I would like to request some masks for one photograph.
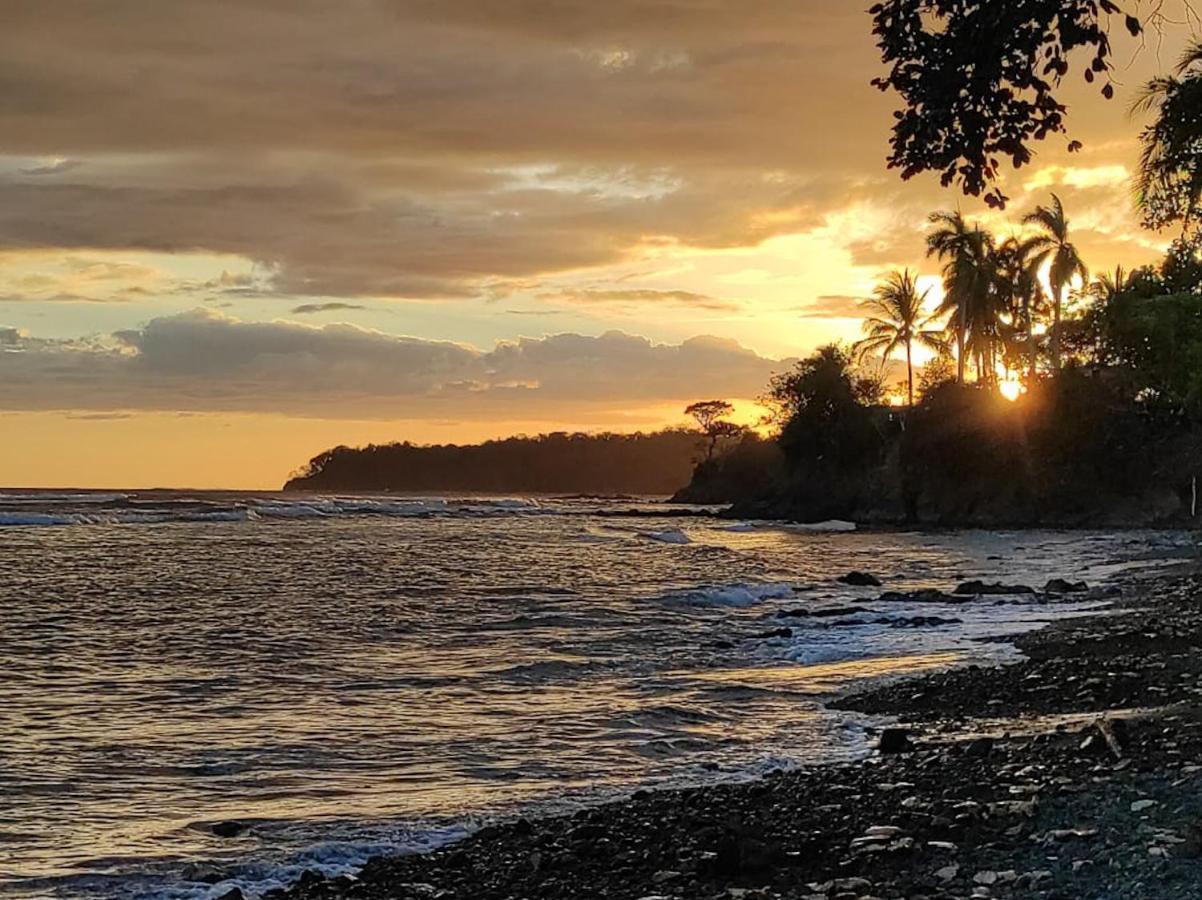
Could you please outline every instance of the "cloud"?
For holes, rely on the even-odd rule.
[[[733,311],[739,308],[738,304],[728,300],[719,299],[706,294],[680,290],[655,290],[645,289],[613,290],[581,289],[552,294],[552,298],[574,303],[589,304],[666,305],[676,305],[706,310],[723,311]]]
[[[362,305],[335,301],[330,302],[309,304],[303,304],[292,308],[291,312],[294,314],[313,314],[337,311],[362,310],[368,308]]]
[[[70,171],[80,166],[83,161],[60,158],[51,161],[45,164],[21,168],[20,173],[27,176],[37,177],[62,174]]]
[[[733,0],[532,0],[381,0],[333,7],[318,0],[248,0],[223,7],[220,17],[202,0],[112,0],[99,18],[77,3],[55,3],[7,16],[0,37],[0,125],[8,156],[0,157],[0,250],[233,255],[256,264],[255,283],[211,288],[239,300],[272,293],[303,298],[487,299],[492,285],[652,260],[657,267],[672,250],[748,248],[776,235],[812,232],[866,198],[894,216],[831,236],[849,250],[853,267],[915,262],[921,255],[922,214],[957,202],[931,176],[903,184],[883,168],[894,100],[870,87],[881,68],[865,14],[846,0],[759,0],[750,8]],[[1119,196],[1118,176],[1134,158],[1134,127],[1110,105],[1069,86],[1074,126],[1088,153],[1071,158],[1054,144],[1042,145],[1038,171],[1013,175],[1015,199],[1023,186],[1101,187]],[[1133,86],[1154,69],[1154,54],[1144,54],[1123,78]],[[23,295],[0,283],[0,294]]]
[[[669,238],[684,246],[735,247],[821,224],[823,211],[861,170],[879,163],[887,103],[868,83],[875,53],[863,14],[840,0],[765,0],[752,15],[737,4],[618,0],[600,9],[581,0],[498,7],[486,0],[360,3],[336,12],[316,0],[299,0],[285,11],[271,0],[246,0],[216,16],[200,0],[167,0],[155,5],[116,0],[100,20],[72,4],[9,17],[0,39],[0,85],[11,100],[0,107],[7,152],[20,161],[0,177],[0,248],[235,254],[271,270],[269,289],[284,294],[342,297],[460,298],[480,295],[489,281],[600,267],[627,260],[649,242]],[[848,107],[880,112],[870,125],[829,127]],[[797,91],[822,76],[829,91]]]
[[[863,298],[846,295],[822,295],[813,302],[798,308],[803,318],[862,318],[863,314],[862,304]]]
[[[56,340],[34,338],[9,328],[2,332],[6,352],[0,354],[0,409],[99,412],[142,410],[204,412],[282,412],[290,415],[333,418],[473,418],[483,420],[535,416],[547,419],[641,405],[686,402],[699,396],[751,397],[759,394],[771,375],[789,363],[760,356],[730,340],[699,336],[671,346],[615,331],[598,336],[564,334],[502,342],[486,352],[467,345],[391,335],[343,323],[316,327],[290,322],[249,323],[210,310],[153,319],[141,328],[118,332],[104,339]]]

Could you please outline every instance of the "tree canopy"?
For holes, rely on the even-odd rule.
[[[1066,132],[1066,107],[1059,97],[1061,83],[1070,70],[1069,55],[1080,49],[1089,57],[1083,73],[1088,82],[1100,82],[1103,96],[1112,98],[1110,17],[1123,14],[1125,27],[1134,35],[1141,33],[1141,22],[1108,0],[886,0],[871,7],[874,34],[889,72],[873,82],[884,91],[895,91],[905,103],[896,115],[889,166],[900,170],[904,179],[928,171],[940,172],[944,186],[959,184],[966,194],[981,196],[992,206],[1002,207],[1008,199],[995,184],[1003,159],[1020,168],[1032,160],[1031,143]]]

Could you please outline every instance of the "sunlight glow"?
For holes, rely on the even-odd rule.
[[[1017,400],[1026,391],[1020,381],[1015,379],[1000,380],[998,385],[999,391],[1004,398],[1012,402]]]

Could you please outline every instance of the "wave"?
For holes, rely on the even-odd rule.
[[[785,583],[736,583],[722,586],[708,586],[670,593],[660,598],[664,603],[693,607],[721,607],[744,608],[756,605],[767,600],[792,598],[795,594],[794,585]]]
[[[341,830],[349,832],[344,839],[335,838],[306,845],[282,858],[269,850],[263,855],[240,863],[196,861],[141,864],[130,859],[92,860],[96,873],[59,878],[33,879],[16,884],[34,896],[118,896],[132,900],[214,900],[237,888],[250,898],[294,885],[306,872],[316,872],[327,878],[355,874],[374,857],[427,853],[466,838],[474,828],[466,823],[422,828],[400,827],[331,828],[336,833]],[[272,827],[276,823],[263,823],[270,829],[265,841],[270,844],[277,830],[286,832],[290,826]]]
[[[692,539],[680,529],[670,529],[661,531],[642,531],[638,532],[639,536],[660,543],[679,545],[686,545],[692,543]]]
[[[842,520],[828,520],[822,522],[803,524],[789,524],[782,527],[787,530],[808,533],[848,533],[857,531],[856,523]]]
[[[0,495],[0,526],[141,525],[175,522],[246,522],[268,519],[300,520],[358,517],[409,518],[447,517],[480,518],[525,515],[562,515],[581,511],[565,508],[548,508],[536,500],[520,498],[483,499],[316,497],[289,499],[256,497],[211,499],[192,497],[137,497],[128,494],[10,493]]]

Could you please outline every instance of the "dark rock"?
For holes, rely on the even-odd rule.
[[[964,596],[957,596],[933,589],[925,589],[911,592],[886,592],[877,599],[881,602],[894,603],[898,602],[919,603],[933,603],[956,604],[965,602]]]
[[[248,824],[237,820],[227,820],[215,823],[210,826],[211,833],[218,837],[227,838],[237,837],[248,829]]]
[[[243,892],[238,887],[234,887],[225,893],[219,896],[214,900],[245,900]]]
[[[884,755],[907,753],[915,749],[910,740],[910,732],[907,728],[895,727],[883,729],[879,740],[878,749]]]
[[[871,574],[858,571],[854,571],[836,579],[841,583],[851,586],[874,587],[878,587],[882,585],[881,580],[875,576]]]
[[[1047,582],[1044,588],[1044,592],[1055,594],[1078,593],[1087,592],[1089,588],[1088,584],[1082,581],[1078,582],[1070,582],[1061,578],[1053,578]]]
[[[520,836],[529,836],[534,830],[532,823],[526,818],[520,818],[512,824],[512,828],[514,833]]]
[[[303,887],[307,886],[311,886],[325,881],[325,875],[318,871],[310,869],[306,869],[299,878],[297,884]]]
[[[800,609],[782,610],[776,613],[776,618],[825,618],[846,616],[869,612],[867,608],[856,606],[833,608],[816,610]]]
[[[1036,593],[1034,589],[1026,585],[1009,585],[998,583],[988,584],[978,580],[974,580],[963,583],[956,588],[954,593],[958,595],[987,596],[1025,595]]]
[[[994,746],[994,739],[987,737],[981,737],[970,742],[967,746],[965,751],[968,756],[982,758],[989,756],[993,750]]]
[[[794,635],[792,629],[786,627],[782,627],[753,635],[755,639],[791,638]]]

